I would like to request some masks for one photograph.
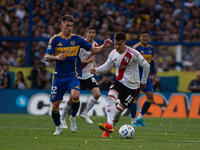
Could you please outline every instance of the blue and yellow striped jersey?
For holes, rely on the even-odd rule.
[[[140,41],[139,43],[138,43],[132,47],[134,48],[132,49],[135,49],[141,53],[141,54],[146,60],[150,65],[150,68],[151,74],[155,74],[155,69],[154,65],[153,56],[154,50],[152,46],[148,44],[149,45],[145,47]],[[143,68],[139,66],[139,70],[141,74],[143,72]]]
[[[55,65],[55,73],[61,75],[68,75],[72,73],[74,73],[77,75],[81,76],[82,74],[81,61],[79,57],[79,54],[80,48],[83,48],[88,51],[91,49],[92,45],[85,40],[81,37],[77,35],[73,34],[72,33],[69,39],[65,39],[61,32],[60,33],[53,36],[49,41],[47,49],[46,48],[46,53],[57,56],[59,53],[63,53],[66,55],[66,59],[62,61],[63,60],[56,60]]]

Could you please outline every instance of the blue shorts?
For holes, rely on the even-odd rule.
[[[80,85],[80,83],[78,79],[75,75],[71,74],[72,75],[64,76],[58,75],[54,75],[54,78],[53,83],[51,89],[50,103],[51,102],[61,100],[63,99],[63,96],[68,89],[69,94],[73,88],[74,89],[75,89],[79,91],[81,90]]]
[[[143,90],[141,91],[146,92],[153,92],[153,86],[150,78],[148,77],[146,84],[146,88]],[[140,80],[142,78],[142,74],[140,74]]]

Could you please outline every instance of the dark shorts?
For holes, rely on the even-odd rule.
[[[79,79],[81,87],[82,90],[86,90],[86,89],[91,91],[93,88],[98,87],[98,84],[95,78],[93,77],[91,77],[85,80],[83,79]]]
[[[115,90],[119,93],[119,99],[122,104],[127,108],[129,108],[133,101],[135,97],[137,97],[139,93],[139,88],[137,89],[132,89],[128,88],[121,83],[117,81],[115,81],[114,85],[109,88]]]
[[[79,91],[81,90],[80,87],[80,83],[77,77],[74,75],[65,76],[55,75],[53,81],[53,83],[51,89],[51,93],[50,100],[51,102],[61,100],[63,99],[63,96],[67,90],[70,93],[72,89],[75,89]]]

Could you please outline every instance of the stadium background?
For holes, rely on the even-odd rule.
[[[151,38],[150,44],[155,48],[154,60],[156,67],[157,75],[160,79],[161,89],[157,92],[167,93],[167,95],[180,94],[188,94],[186,99],[189,109],[191,104],[192,96],[187,89],[189,82],[195,78],[195,74],[200,68],[200,20],[200,1],[198,0],[137,0],[127,0],[123,1],[117,0],[102,0],[96,1],[88,0],[84,1],[76,0],[27,0],[0,0],[0,13],[1,19],[0,26],[1,30],[0,35],[0,64],[9,63],[9,74],[12,76],[11,89],[16,77],[16,72],[23,71],[26,80],[30,73],[31,68],[34,63],[34,59],[38,58],[44,63],[43,57],[49,38],[60,31],[59,21],[61,16],[65,14],[70,14],[74,16],[75,20],[75,24],[74,33],[84,37],[85,28],[93,24],[97,29],[96,41],[101,45],[104,39],[108,37],[112,39],[115,32],[122,31],[126,33],[127,37],[127,45],[131,46],[138,42],[138,34],[141,29],[145,28],[149,30]],[[20,103],[24,103],[23,95],[29,97],[28,93],[39,93],[43,90],[34,90],[30,89],[25,91],[15,90],[1,90],[0,94],[8,99],[8,103],[16,104],[18,96],[22,96]],[[110,48],[103,53],[96,56],[97,65],[100,65],[105,62],[108,54],[112,48]],[[45,62],[49,70],[52,72],[53,64]],[[18,110],[14,113],[23,113]],[[27,79],[29,86],[30,88],[30,81]],[[8,96],[9,95],[16,95],[16,97]],[[172,99],[167,98],[168,102]],[[21,105],[26,108],[27,105]],[[5,109],[4,113],[9,111]],[[45,93],[50,92],[45,90]],[[106,91],[104,91],[106,96]]]

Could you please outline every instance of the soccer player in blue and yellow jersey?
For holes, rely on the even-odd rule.
[[[82,71],[81,68],[81,61],[79,57],[80,48],[84,48],[85,50],[90,51],[94,53],[98,53],[102,51],[107,47],[109,47],[113,42],[109,39],[105,40],[103,45],[98,47],[94,47],[89,43],[81,37],[72,33],[74,25],[74,20],[73,16],[66,15],[61,18],[61,32],[53,36],[49,41],[45,56],[45,60],[51,62],[55,61],[55,69],[51,91],[50,101],[52,102],[52,117],[54,122],[56,126],[56,130],[53,135],[58,135],[62,134],[62,131],[60,119],[59,106],[61,102],[66,91],[70,92],[69,93],[72,98],[72,111],[70,119],[72,133],[77,131],[77,127],[75,118],[80,104],[79,98],[80,94],[80,84],[77,76],[81,76]]]
[[[153,88],[152,83],[153,82],[155,82],[155,70],[153,58],[153,54],[154,50],[152,46],[148,44],[150,37],[148,31],[144,30],[140,33],[139,38],[140,42],[133,46],[133,49],[135,49],[141,53],[141,54],[146,60],[150,65],[150,66],[151,79],[150,78],[148,77],[146,85],[146,87],[143,91],[145,94],[147,98],[147,99],[143,105],[142,109],[138,117],[136,119],[135,116],[136,116],[137,104],[138,97],[134,100],[129,110],[130,110],[131,116],[131,125],[134,126],[142,126],[146,127],[147,125],[144,123],[143,118],[144,115],[148,110],[153,102]],[[140,78],[142,78],[142,74],[143,70],[139,65]],[[151,80],[152,78],[152,81],[151,83]]]

